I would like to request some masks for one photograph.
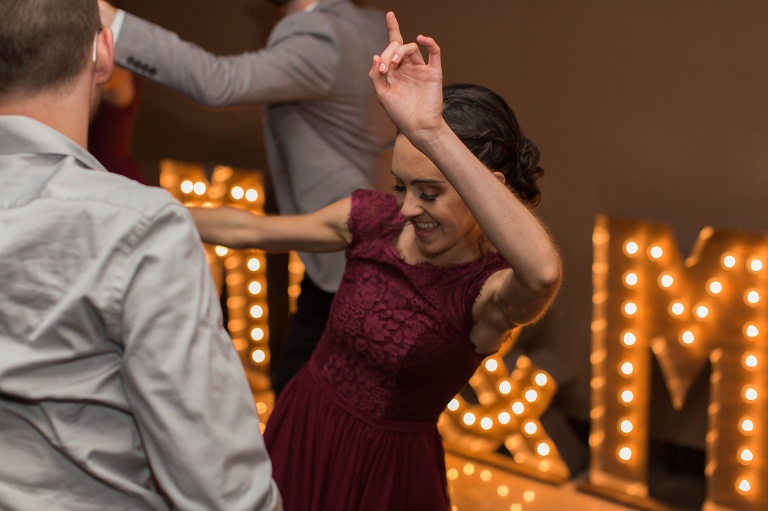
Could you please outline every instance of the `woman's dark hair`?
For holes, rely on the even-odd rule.
[[[443,87],[443,117],[449,126],[480,161],[491,170],[501,172],[505,177],[506,186],[512,190],[523,202],[534,207],[540,202],[541,194],[536,181],[544,172],[538,164],[540,154],[536,145],[530,140],[523,136],[514,113],[504,99],[489,89],[478,85],[468,84],[456,84]]]

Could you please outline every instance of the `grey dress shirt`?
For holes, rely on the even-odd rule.
[[[149,188],[107,172],[85,149],[47,126],[26,117],[0,116],[0,509],[7,510],[275,510],[281,507],[279,494],[271,477],[271,465],[259,432],[259,422],[239,357],[222,326],[220,306],[197,232],[187,210],[162,189]]]
[[[129,14],[125,16],[115,47],[115,62],[137,73],[175,89],[205,104],[215,106],[251,104],[266,105],[264,119],[264,140],[271,178],[281,214],[301,214],[311,212],[349,195],[357,188],[389,189],[392,184],[391,159],[396,130],[378,101],[368,76],[374,54],[382,53],[389,41],[384,12],[376,9],[358,7],[348,0],[320,0],[312,11],[294,13],[282,18],[274,28],[264,49],[230,56],[217,56],[179,38],[176,34]],[[301,254],[307,273],[318,286],[328,292],[335,292],[341,280],[345,265],[344,253]]]

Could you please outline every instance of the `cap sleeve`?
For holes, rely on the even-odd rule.
[[[351,210],[349,220],[349,228],[352,235],[352,240],[349,247],[351,248],[365,241],[390,239],[393,234],[401,229],[403,224],[403,218],[400,214],[395,197],[388,193],[365,189],[354,190],[351,196]]]

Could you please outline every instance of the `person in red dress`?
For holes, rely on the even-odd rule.
[[[147,184],[139,167],[133,158],[131,152],[141,95],[141,78],[127,70],[115,67],[112,77],[104,86],[101,101],[97,111],[89,127],[88,149],[108,171],[125,176],[143,184]]]
[[[259,216],[234,208],[192,208],[203,241],[239,248],[257,247],[269,250],[346,251],[348,267],[333,303],[328,325],[310,361],[289,384],[277,400],[264,435],[274,468],[274,475],[288,511],[445,510],[450,508],[441,438],[437,430],[437,418],[454,395],[462,389],[484,357],[497,351],[511,328],[538,320],[554,299],[561,280],[561,259],[546,230],[530,210],[541,198],[535,181],[541,174],[536,146],[522,135],[510,106],[491,90],[475,85],[442,86],[441,51],[432,38],[419,36],[416,42],[404,45],[394,13],[387,14],[391,45],[373,59],[370,77],[380,101],[401,133],[396,141],[392,169],[394,194],[363,190],[314,213],[302,216]],[[420,54],[420,45],[428,50],[428,62]]]

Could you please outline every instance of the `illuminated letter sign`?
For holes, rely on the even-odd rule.
[[[696,377],[708,360],[712,363],[711,384],[712,392],[708,409],[705,511],[730,510],[761,511],[768,509],[768,467],[763,456],[768,446],[768,352],[768,269],[768,235],[703,229],[691,256],[683,262],[670,229],[663,225],[598,217],[593,239],[595,253],[593,270],[594,296],[592,368],[591,452],[590,485],[601,493],[635,497],[641,501],[648,497],[648,461],[651,352],[658,359],[673,405],[680,409]]]
[[[498,465],[510,470],[552,482],[562,482],[570,478],[570,471],[560,456],[556,447],[538,419],[546,410],[557,387],[553,378],[544,371],[534,365],[528,357],[520,355],[512,372],[507,369],[503,356],[516,341],[520,329],[514,330],[499,352],[485,359],[470,380],[470,384],[480,404],[471,404],[459,395],[450,402],[446,410],[441,416],[438,425],[447,449],[460,454]],[[503,444],[513,457],[494,454]]]
[[[251,386],[256,395],[257,407],[262,421],[266,421],[271,402],[269,372],[270,352],[268,346],[268,316],[266,278],[266,260],[264,252],[259,250],[234,250],[219,246],[214,247],[206,245],[205,247],[214,280],[220,293],[226,288],[227,327],[234,345],[240,354]],[[264,195],[261,176],[258,172],[237,170],[229,167],[217,166],[213,171],[210,183],[202,166],[163,159],[161,163],[160,185],[187,206],[210,207],[224,205],[243,208],[258,214],[263,214]]]

